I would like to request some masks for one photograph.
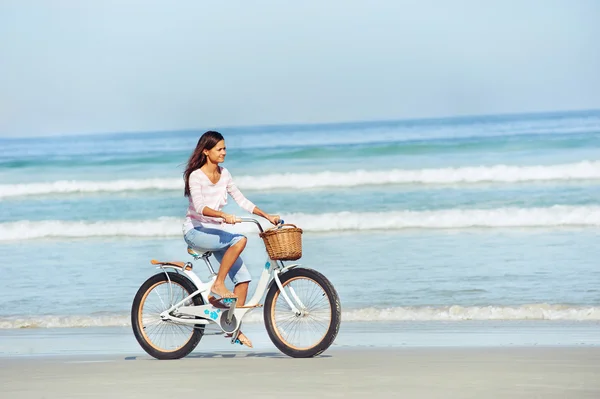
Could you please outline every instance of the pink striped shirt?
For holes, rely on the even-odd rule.
[[[221,171],[221,176],[219,181],[214,185],[202,170],[198,169],[191,173],[189,180],[189,186],[190,190],[189,203],[185,221],[183,225],[183,232],[185,233],[197,226],[201,226],[205,224],[215,225],[224,225],[224,219],[209,217],[202,214],[204,207],[208,207],[219,212],[227,203],[227,195],[229,194],[241,208],[251,213],[253,212],[255,205],[244,196],[234,183],[230,173],[225,167],[220,167]]]

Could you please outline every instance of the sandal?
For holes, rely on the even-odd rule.
[[[218,294],[211,290],[210,292],[213,296],[217,296],[221,298],[222,299],[237,299],[237,295],[229,291],[223,295]]]
[[[228,309],[230,308],[232,303],[236,298],[233,299],[229,298],[217,298],[214,296],[210,295],[208,298],[209,303],[215,308]]]

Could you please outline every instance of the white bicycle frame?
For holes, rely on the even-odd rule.
[[[259,307],[259,303],[274,280],[278,287],[282,296],[289,306],[292,313],[299,316],[304,314],[305,307],[291,287],[289,289],[293,302],[283,288],[279,275],[297,266],[300,264],[284,265],[282,261],[274,261],[268,256],[255,291],[251,299],[242,307],[235,307],[232,312],[230,307],[224,308],[215,306],[209,303],[208,295],[216,278],[216,274],[209,260],[209,255],[204,254],[194,259],[203,258],[211,274],[209,282],[203,282],[193,271],[193,263],[186,262],[183,268],[174,265],[162,264],[158,267],[166,273],[170,286],[170,295],[169,302],[171,306],[159,315],[162,320],[180,324],[193,325],[207,325],[213,323],[218,325],[222,331],[216,334],[232,333],[232,343],[237,337],[242,319],[250,311]],[[174,269],[178,272],[182,273],[196,286],[197,290],[173,305],[172,290],[169,275],[165,269]],[[183,305],[197,295],[201,295],[204,305]],[[250,218],[242,218],[241,222],[254,222],[262,233],[262,227],[256,219]],[[236,305],[234,300],[230,306]]]

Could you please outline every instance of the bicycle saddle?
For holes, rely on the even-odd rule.
[[[198,252],[192,248],[193,247],[188,246],[187,251],[190,255],[197,259],[203,257],[208,257],[212,254],[211,253],[210,251],[201,252]]]

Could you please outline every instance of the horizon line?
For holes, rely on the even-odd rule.
[[[217,127],[214,125],[206,125],[213,127],[203,128],[181,128],[150,130],[132,130],[93,132],[95,131],[74,133],[22,136],[23,137],[13,136],[0,137],[0,140],[10,141],[15,140],[45,139],[83,136],[88,137],[100,136],[123,135],[155,134],[177,132],[187,132],[213,130],[242,129],[273,128],[299,126],[315,127],[320,126],[336,126],[377,123],[385,123],[402,122],[406,123],[415,122],[429,122],[447,120],[456,120],[474,118],[498,118],[514,116],[529,116],[555,114],[573,114],[591,112],[600,112],[600,108],[592,108],[588,109],[557,110],[549,111],[539,111],[507,112],[491,114],[487,113],[477,114],[461,114],[449,116],[435,116],[414,118],[398,118],[336,121],[320,122],[311,122],[303,123],[299,122],[254,124],[224,125]]]

